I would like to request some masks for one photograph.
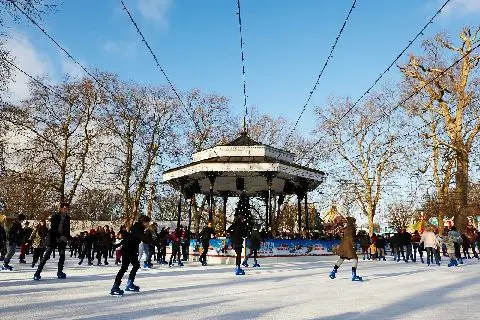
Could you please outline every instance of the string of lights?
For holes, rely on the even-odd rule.
[[[242,73],[243,86],[244,106],[244,122],[243,124],[245,132],[247,132],[247,128],[246,119],[248,115],[247,97],[246,84],[245,60],[244,51],[244,45],[242,28],[241,9],[240,4],[240,0],[237,0],[237,4],[238,10],[237,14],[238,16],[239,31],[240,39],[241,61]]]
[[[425,30],[427,29],[430,24],[432,24],[436,17],[439,16],[451,0],[447,0],[437,11],[433,16],[415,36],[412,40],[410,40],[408,44],[398,55],[389,65],[379,76],[373,83],[355,102],[340,118],[337,123],[340,123],[358,104],[358,103],[364,99],[378,83],[390,70],[397,62],[410,47],[419,37],[424,35]]]
[[[34,19],[13,0],[6,0],[8,1],[23,15],[33,24],[46,36],[63,52],[77,65],[89,76],[93,79],[99,84],[103,87],[103,85],[99,79],[94,75],[90,72],[89,72],[87,68],[76,59],[63,47],[42,27],[41,27],[39,23]]]
[[[309,94],[307,99],[293,127],[287,137],[285,141],[285,146],[287,145],[296,128],[308,105],[311,99],[319,84],[320,80],[324,73],[327,67],[330,60],[333,56],[333,53],[341,37],[351,15],[354,9],[356,4],[356,0],[354,0],[352,5],[348,13],[332,46],[329,54],[319,74],[318,73],[317,79],[312,89]]]
[[[24,10],[13,0],[7,0],[23,15],[34,25],[51,41],[63,52],[67,55],[67,57],[71,60],[77,65],[103,89],[116,99],[117,95],[104,85],[101,80],[100,80],[81,63],[52,36],[33,18]],[[193,117],[189,111],[186,107],[177,91],[163,70],[155,56],[155,59],[158,65],[164,73],[164,77],[165,76],[176,97],[180,102],[191,119],[196,129],[200,134],[201,130]],[[121,1],[135,26],[139,32],[140,30],[138,27],[122,1]],[[148,48],[151,50],[151,48],[146,41],[144,41]],[[174,118],[170,116],[169,120]],[[140,33],[144,40],[143,34]],[[166,121],[165,126],[169,123]],[[153,54],[153,51],[150,52]]]
[[[405,98],[388,112],[391,114],[392,113],[421,92],[429,85],[444,76],[446,72],[450,70],[467,57],[470,53],[474,51],[480,47],[480,43],[479,43],[466,53],[464,54],[452,64],[441,72],[436,76],[431,79],[422,86],[418,88]],[[356,133],[358,134],[362,131],[367,130],[377,123],[383,118],[385,117],[385,113],[383,115],[360,130]],[[322,143],[320,138],[315,144],[313,144],[311,148],[317,147],[319,143]],[[327,153],[332,152],[338,150],[337,145],[330,150],[327,151]],[[345,144],[354,139],[355,134],[344,142]],[[405,135],[394,137],[391,139],[395,140]],[[425,128],[428,123],[421,127],[419,128]],[[433,121],[429,123],[430,125]],[[412,131],[419,130],[416,129]]]
[[[153,58],[157,67],[158,67],[170,86],[174,93],[177,98],[183,107],[185,111],[192,121],[197,131],[201,134],[201,129],[193,116],[184,103],[176,89],[173,84],[170,80],[164,69],[159,62],[156,55],[153,51],[150,45],[144,36],[138,25],[131,14],[124,2],[120,0],[124,10],[128,15],[130,20],[134,26],[137,32]]]

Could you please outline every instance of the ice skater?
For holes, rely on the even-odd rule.
[[[69,203],[65,202],[61,203],[59,213],[52,215],[49,233],[47,235],[46,245],[47,247],[43,257],[40,262],[34,276],[34,280],[41,280],[41,273],[47,261],[49,260],[53,250],[58,249],[59,257],[57,275],[58,279],[65,279],[66,275],[63,271],[65,259],[65,252],[68,240],[71,238],[70,233],[70,218],[68,214],[70,206]]]
[[[36,227],[32,235],[30,240],[34,249],[33,258],[31,266],[33,269],[39,260],[43,258],[45,250],[45,241],[48,234],[48,229],[46,225],[46,221],[42,220]]]
[[[245,258],[242,264],[242,266],[246,267],[250,266],[248,264],[248,259],[253,256],[254,260],[254,261],[253,268],[260,267],[260,265],[257,260],[257,253],[261,246],[261,243],[263,240],[257,226],[254,226],[250,237],[250,252]]]
[[[214,238],[215,240],[216,236],[215,232],[212,227],[212,223],[210,220],[207,225],[201,232],[199,235],[199,237],[201,241],[203,250],[201,255],[200,256],[199,261],[202,265],[203,266],[207,266],[207,262],[206,259],[210,244],[210,239]]]
[[[336,263],[333,270],[331,271],[329,275],[331,279],[335,279],[337,271],[346,259],[349,260],[353,260],[352,275],[352,281],[363,281],[362,277],[358,276],[356,272],[358,264],[358,257],[356,251],[354,237],[355,239],[356,231],[355,222],[356,222],[355,218],[351,217],[346,218],[347,221],[346,226],[344,229],[344,234],[339,246],[337,250],[337,255],[340,257]]]
[[[242,255],[243,244],[246,231],[244,223],[243,215],[237,211],[234,217],[234,221],[232,225],[228,228],[227,232],[230,234],[230,238],[232,243],[232,247],[235,251],[236,255],[236,269],[235,271],[236,275],[245,275],[245,271],[241,269]]]
[[[7,242],[8,250],[3,263],[2,270],[12,271],[14,269],[9,264],[11,259],[15,253],[17,247],[20,243],[23,236],[23,232],[22,223],[25,219],[25,215],[19,214],[12,224],[7,234],[6,238]]]
[[[183,267],[184,265],[181,260],[181,253],[180,249],[181,241],[181,232],[180,228],[176,228],[174,232],[170,235],[170,239],[172,244],[172,252],[169,263],[169,267],[173,266],[175,259],[177,260],[178,266]]]
[[[151,218],[143,214],[131,228],[129,233],[124,233],[124,238],[120,244],[122,247],[122,255],[121,259],[122,261],[121,267],[117,274],[112,288],[109,294],[120,296],[124,294],[124,291],[120,289],[120,286],[122,279],[130,264],[132,265],[132,269],[129,275],[127,284],[125,290],[136,292],[140,291],[140,287],[134,284],[135,277],[137,272],[140,267],[140,263],[138,259],[138,252],[140,243],[142,242],[146,244],[154,244],[154,241],[145,234],[145,230],[150,225]]]

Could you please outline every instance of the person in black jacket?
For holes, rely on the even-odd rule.
[[[3,261],[7,252],[7,241],[6,232],[4,227],[0,221],[0,261]]]
[[[99,226],[97,229],[96,234],[96,252],[97,264],[98,266],[102,265],[101,259],[104,258],[104,265],[108,265],[109,264],[107,259],[108,257],[108,253],[111,243],[110,237],[110,233],[109,229],[108,232],[105,227],[103,228]]]
[[[236,253],[236,275],[243,275],[246,273],[242,270],[240,266],[242,261],[241,260],[244,239],[246,231],[242,214],[237,213],[234,218],[234,222],[227,230],[230,235],[230,238],[232,243],[232,247]]]
[[[160,249],[159,247],[160,253],[158,257],[159,260],[156,262],[163,264],[168,264],[168,262],[166,262],[166,249],[169,243],[169,235],[170,231],[169,227],[165,228],[162,228],[162,229],[159,235],[159,239]]]
[[[80,259],[79,263],[77,264],[81,265],[86,256],[89,266],[93,265],[94,255],[92,251],[96,240],[95,229],[91,229],[89,232],[85,232],[85,237],[84,242],[83,249],[79,257]]]
[[[248,259],[253,256],[254,258],[254,263],[253,268],[260,267],[260,266],[257,261],[257,252],[260,248],[261,247],[261,243],[263,240],[261,235],[258,229],[259,229],[258,226],[254,226],[250,237],[250,252],[243,261],[242,266],[247,267],[248,267]]]
[[[43,257],[34,275],[34,280],[41,280],[41,273],[53,250],[58,249],[59,256],[57,276],[60,279],[65,279],[66,275],[63,271],[65,259],[65,252],[68,240],[71,239],[70,232],[70,218],[68,215],[70,205],[64,201],[60,206],[60,212],[52,215],[49,233],[48,233],[46,242],[47,248]]]
[[[12,224],[8,231],[7,236],[7,240],[8,252],[4,260],[4,264],[3,265],[2,270],[14,270],[9,264],[11,259],[15,253],[15,250],[22,240],[24,236],[23,232],[22,223],[25,219],[25,215],[19,214]]]
[[[126,291],[132,291],[137,292],[141,289],[134,284],[135,277],[140,265],[138,258],[138,251],[140,243],[143,242],[147,244],[154,244],[154,241],[145,234],[145,229],[150,225],[151,218],[143,214],[131,228],[129,233],[125,235],[122,241],[115,246],[122,246],[122,264],[120,270],[119,270],[110,293],[112,295],[123,295],[124,291],[120,289],[120,286],[122,279],[130,264],[132,265],[132,269],[129,275],[127,284]]]
[[[216,235],[214,230],[212,227],[212,223],[210,220],[205,228],[204,226],[204,228],[199,235],[199,237],[201,241],[203,249],[202,253],[200,256],[199,260],[202,265],[203,266],[207,266],[206,258],[209,248],[210,244],[210,240],[212,237],[216,239]]]

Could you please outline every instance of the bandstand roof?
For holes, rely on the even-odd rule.
[[[268,190],[267,177],[272,176],[272,194],[289,194],[314,190],[324,181],[325,173],[321,171],[299,165],[294,163],[294,153],[262,144],[250,138],[247,134],[243,133],[236,139],[228,143],[221,145],[193,154],[191,163],[165,171],[162,180],[178,190],[183,182],[184,189],[191,193],[208,194],[210,190],[210,176],[215,176],[213,192],[216,196],[228,195],[233,196],[242,192],[242,190],[237,190],[237,178],[243,178],[245,193],[254,196],[259,195]]]

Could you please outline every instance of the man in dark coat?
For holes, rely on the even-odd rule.
[[[41,273],[53,250],[58,249],[59,257],[57,275],[58,279],[65,279],[66,275],[63,271],[65,259],[65,252],[68,240],[71,239],[70,232],[70,218],[68,215],[70,204],[66,202],[61,203],[59,213],[52,215],[51,220],[50,229],[47,238],[46,244],[47,248],[34,276],[34,280],[41,280]]]
[[[254,263],[253,268],[260,267],[260,266],[257,261],[257,253],[261,246],[261,242],[263,241],[261,234],[258,229],[259,229],[258,226],[254,226],[251,233],[250,238],[250,252],[243,261],[242,266],[247,267],[248,267],[248,259],[253,256],[254,258]]]
[[[5,257],[7,251],[6,249],[7,245],[6,232],[2,224],[0,222],[0,261],[3,261]]]
[[[26,263],[25,258],[28,253],[29,255],[29,249],[30,245],[28,241],[29,240],[31,236],[33,231],[28,221],[25,221],[25,225],[23,229],[21,242],[20,240],[21,245],[20,248],[19,263],[25,264]]]
[[[243,275],[246,273],[242,270],[240,266],[242,261],[241,260],[244,239],[246,234],[246,230],[242,214],[237,213],[234,218],[233,224],[229,227],[227,231],[230,235],[230,238],[232,243],[232,247],[236,253],[236,275]]]
[[[17,245],[21,244],[22,238],[24,238],[22,223],[25,219],[25,215],[19,214],[12,224],[8,231],[7,236],[7,242],[8,252],[4,260],[4,263],[1,270],[14,270],[9,264],[11,259],[15,253]]]
[[[140,243],[142,242],[146,244],[156,244],[153,240],[145,234],[145,229],[149,226],[151,219],[147,215],[142,215],[135,224],[131,227],[130,232],[126,234],[122,241],[115,247],[122,245],[122,264],[120,270],[119,270],[110,293],[112,295],[123,295],[124,291],[120,289],[120,286],[122,279],[130,264],[133,266],[129,276],[126,288],[127,291],[131,291],[138,292],[141,287],[134,285],[135,276],[140,266],[138,258],[138,252]]]
[[[206,258],[209,248],[210,244],[210,240],[212,237],[216,239],[216,235],[214,230],[212,227],[212,223],[210,220],[207,225],[201,232],[199,235],[199,237],[201,241],[203,249],[202,253],[200,256],[199,261],[201,262],[202,266],[206,266],[207,265]]]

